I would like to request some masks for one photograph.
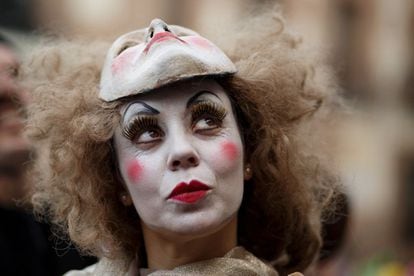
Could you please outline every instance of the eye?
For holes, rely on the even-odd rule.
[[[217,118],[214,118],[210,116],[205,116],[207,117],[201,118],[193,124],[193,130],[196,132],[203,132],[220,128],[222,124],[222,121],[217,120]]]
[[[207,135],[212,135],[218,132],[222,128],[223,121],[226,116],[226,112],[225,108],[218,104],[214,102],[202,101],[197,103],[193,106],[191,111],[192,113],[192,128],[194,132]]]
[[[160,130],[156,129],[151,129],[153,130],[148,130],[144,131],[135,138],[134,141],[137,144],[147,144],[156,142],[162,139],[163,135]]]
[[[132,119],[122,130],[122,134],[133,143],[140,146],[145,148],[150,147],[155,144],[161,141],[164,136],[164,132],[162,130],[159,126],[156,117],[150,116],[139,116]]]
[[[6,71],[7,75],[13,78],[16,78],[18,75],[18,70],[17,66],[12,66],[12,65],[8,67],[7,67],[5,71]]]

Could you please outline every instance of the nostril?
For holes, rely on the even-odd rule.
[[[193,157],[191,157],[187,160],[192,164],[196,164],[197,162],[195,158]]]
[[[152,38],[154,34],[154,30],[152,29],[150,32],[150,38]]]
[[[176,160],[177,161],[173,161],[172,166],[174,167],[178,167],[180,165],[180,161]]]
[[[164,31],[169,32],[171,32],[167,26],[164,26],[163,30],[164,28]]]

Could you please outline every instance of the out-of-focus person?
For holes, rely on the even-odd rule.
[[[15,200],[21,199],[24,193],[23,177],[24,173],[24,164],[28,157],[30,152],[30,146],[28,142],[22,135],[23,123],[22,108],[26,99],[25,92],[16,84],[16,78],[18,71],[18,61],[13,51],[5,39],[0,38],[0,205],[4,207],[11,207],[15,206]]]
[[[41,225],[35,222],[32,216],[19,208],[18,203],[24,196],[24,165],[28,159],[31,151],[29,143],[22,135],[23,127],[23,109],[26,98],[24,90],[19,87],[16,80],[18,72],[18,60],[9,42],[0,36],[0,221],[0,275],[51,275],[48,266],[48,241]]]
[[[31,213],[22,204],[26,191],[26,180],[25,176],[26,170],[25,165],[32,153],[31,147],[27,139],[23,136],[24,122],[24,108],[29,99],[28,93],[18,85],[17,80],[19,63],[12,44],[0,35],[0,222],[0,275],[9,276],[32,276],[49,276],[62,274],[68,270],[76,268],[82,268],[96,260],[89,258],[81,258],[74,248],[65,243],[58,244],[52,233],[48,224],[37,222]]]

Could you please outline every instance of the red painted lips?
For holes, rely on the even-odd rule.
[[[172,199],[180,201],[187,203],[194,203],[198,201],[205,196],[209,189],[211,188],[206,185],[196,180],[192,180],[189,184],[187,184],[183,182],[179,183],[173,190],[169,196],[168,199]]]

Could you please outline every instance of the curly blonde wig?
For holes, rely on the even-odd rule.
[[[341,105],[334,82],[322,65],[313,61],[301,47],[301,43],[285,30],[283,21],[277,16],[260,18],[239,31],[239,35],[220,45],[236,65],[238,72],[235,76],[217,79],[231,98],[244,141],[246,160],[252,167],[253,177],[248,181],[239,215],[238,238],[240,244],[257,256],[272,263],[281,275],[293,271],[303,271],[317,256],[321,244],[320,221],[330,207],[337,189],[337,181],[312,143],[317,131],[332,120],[332,111]],[[117,175],[111,140],[119,120],[119,111],[122,101],[106,103],[98,99],[98,84],[105,53],[109,45],[105,43],[66,42],[42,48],[23,69],[24,73],[22,78],[33,94],[33,102],[30,107],[27,132],[36,147],[38,155],[34,161],[30,175],[34,185],[32,201],[36,211],[51,219],[82,251],[96,256],[131,260],[137,256],[141,264],[146,263],[138,215],[133,208],[126,208],[118,198],[123,189]]]

